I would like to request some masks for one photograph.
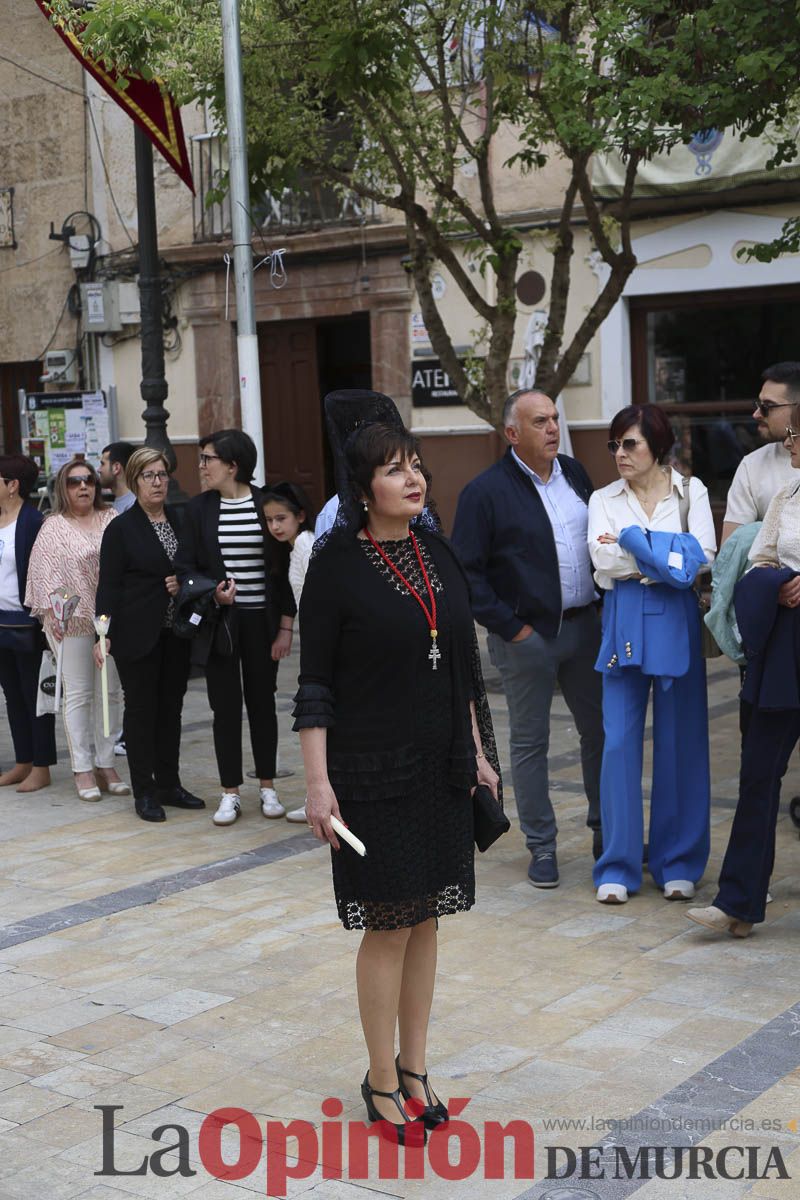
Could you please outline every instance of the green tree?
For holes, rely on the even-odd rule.
[[[800,29],[796,0],[582,0],[532,5],[519,0],[248,0],[241,0],[248,128],[254,188],[275,192],[308,174],[396,213],[405,224],[413,276],[430,341],[462,397],[474,412],[499,426],[516,313],[515,284],[523,241],[497,205],[497,183],[503,171],[562,171],[563,194],[553,239],[548,321],[536,384],[555,396],[561,391],[636,265],[631,243],[631,211],[637,173],[642,162],[710,127],[733,128],[743,137],[759,136],[768,122],[784,117],[796,84]],[[72,0],[53,0],[60,17],[85,26],[80,34],[94,54],[125,69],[147,69],[164,77],[180,99],[208,98],[224,120],[219,11],[217,0],[98,0],[78,14]],[[566,345],[565,331],[576,218],[586,221],[594,247],[608,269],[607,280]],[[462,365],[432,291],[432,269],[437,262],[445,266],[475,313],[484,358]],[[611,218],[591,189],[591,159],[613,149],[625,165],[624,188]],[[498,161],[498,133],[504,126],[517,132],[518,149],[508,161]],[[477,285],[466,258],[493,277],[491,288]],[[778,160],[795,152],[788,141],[775,149]]]

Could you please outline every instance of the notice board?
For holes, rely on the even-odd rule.
[[[111,442],[108,404],[104,392],[47,392],[26,394],[24,410],[21,415],[22,451],[37,460],[46,474],[53,474],[78,454],[95,463],[99,462],[103,448]]]

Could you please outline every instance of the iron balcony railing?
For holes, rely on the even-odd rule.
[[[323,227],[373,224],[382,220],[378,206],[359,197],[354,193],[340,191],[309,176],[301,187],[266,193],[254,206],[251,216],[255,228],[287,234],[306,232]],[[194,240],[198,242],[220,240],[231,233],[231,212],[229,195],[221,189],[228,167],[224,144],[218,135],[204,134],[192,138],[192,162],[196,191],[194,202]]]

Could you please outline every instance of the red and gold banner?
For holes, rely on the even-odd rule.
[[[144,131],[161,154],[186,185],[194,192],[194,186],[179,109],[168,92],[159,80],[147,81],[136,75],[120,76],[117,72],[88,57],[75,34],[57,23],[54,29],[81,64],[116,102]],[[38,6],[49,21],[52,10],[46,0],[36,0]],[[125,78],[126,86],[120,86],[120,78]]]

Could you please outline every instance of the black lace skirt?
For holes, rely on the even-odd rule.
[[[367,856],[363,859],[342,841],[340,851],[332,851],[333,880],[338,912],[345,929],[393,930],[410,927],[432,918],[470,909],[475,901],[473,810],[469,789],[457,789],[442,781],[428,779],[423,794],[340,804],[343,819],[366,846]]]

